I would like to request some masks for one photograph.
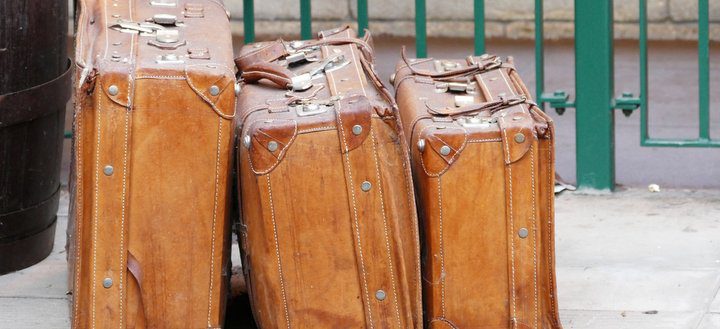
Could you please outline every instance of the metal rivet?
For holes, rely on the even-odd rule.
[[[518,235],[519,237],[524,239],[525,238],[527,237],[529,233],[527,229],[525,228],[521,228],[520,230],[519,228]]]
[[[451,149],[449,146],[445,145],[440,148],[440,154],[444,156],[450,155]]]
[[[112,285],[113,284],[113,280],[112,279],[108,277],[109,278],[105,278],[102,283],[104,288],[110,288]]]
[[[218,86],[214,85],[209,88],[209,91],[212,96],[216,96],[219,95],[220,91],[220,88]]]
[[[377,300],[382,301],[386,298],[386,293],[382,290],[378,290],[377,292],[376,290],[375,296]]]
[[[234,90],[236,95],[239,95],[241,91],[241,87],[239,83],[236,83],[234,87],[236,89]]]
[[[109,176],[113,174],[114,170],[114,168],[112,166],[108,165],[104,167],[103,172],[106,176]]]
[[[417,143],[417,146],[420,152],[423,152],[425,148],[426,143],[424,139],[419,139]]]
[[[525,136],[521,133],[517,133],[514,137],[515,142],[519,143],[523,143],[525,140]]]
[[[243,139],[243,144],[246,148],[250,148],[251,144],[251,137],[249,135],[245,135]]]
[[[361,185],[361,190],[365,192],[369,191],[371,189],[372,185],[369,181],[364,181]]]
[[[113,96],[117,95],[119,92],[119,88],[115,85],[110,85],[108,89],[108,93]]]
[[[278,143],[274,141],[270,141],[267,146],[269,151],[272,152],[276,151],[278,148]]]
[[[389,82],[394,85],[396,77],[396,75],[394,72],[390,77]]]
[[[354,125],[352,128],[352,133],[357,136],[361,134],[363,129],[361,125]]]

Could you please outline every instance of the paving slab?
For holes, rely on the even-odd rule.
[[[720,314],[713,313],[709,313],[704,316],[701,323],[700,324],[697,328],[698,329],[715,329],[720,328]]]
[[[560,308],[586,310],[611,310],[644,312],[665,311],[685,312],[696,311],[705,311],[712,300],[716,289],[720,283],[720,271],[660,269],[655,268],[611,267],[602,266],[589,268],[569,267],[557,267],[558,297]]]
[[[0,297],[0,328],[25,329],[35,329],[40,328],[57,329],[70,327],[67,300],[64,298],[18,298]]]
[[[645,329],[649,328],[656,329],[695,329],[703,316],[703,312],[675,312],[651,313],[620,311],[599,311],[577,310],[561,310],[561,319],[565,329]]]
[[[556,200],[556,246],[560,315],[566,329],[701,329],[720,328],[720,266],[716,263],[720,256],[720,191],[663,190],[659,193],[650,193],[643,189],[631,189],[605,194],[562,193]],[[63,190],[54,250],[47,259],[30,268],[0,277],[0,328],[69,328],[66,292],[67,268],[64,249],[66,237],[68,193]],[[232,252],[233,262],[239,262],[239,254],[235,243]],[[247,303],[230,303],[235,307],[247,307]],[[239,324],[230,328],[253,328]]]

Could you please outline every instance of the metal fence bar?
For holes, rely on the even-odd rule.
[[[639,75],[640,81],[640,127],[641,145],[649,138],[648,121],[648,111],[649,107],[648,98],[648,61],[647,30],[647,0],[639,0],[639,61],[640,71]]]
[[[415,9],[416,13],[415,17],[416,41],[416,57],[421,58],[427,57],[427,39],[426,16],[426,0],[415,0]]]
[[[535,0],[535,62],[536,84],[536,98],[543,109],[541,98],[544,88],[544,15],[543,0]]]
[[[639,17],[640,71],[640,102],[641,124],[640,128],[641,146],[652,147],[720,147],[720,140],[710,140],[709,130],[710,126],[709,109],[709,13],[709,0],[698,0],[698,70],[699,99],[698,106],[699,116],[698,139],[658,139],[650,137],[649,120],[648,64],[647,7],[647,0],[639,0]]]
[[[709,132],[710,128],[709,106],[709,0],[699,0],[698,7],[698,57],[699,79],[699,140],[710,140]]]
[[[306,40],[312,38],[312,25],[311,4],[311,0],[300,0],[300,9],[301,31],[301,38]]]
[[[369,24],[368,11],[368,0],[357,0],[357,8],[358,12],[357,16],[358,30],[358,34],[360,37],[364,36],[364,30],[368,28]]]
[[[614,187],[614,117],[612,100],[614,92],[613,51],[613,0],[575,0],[575,18],[576,98],[576,147],[577,181],[579,188],[606,189],[611,191]]]
[[[484,0],[474,0],[474,51],[475,55],[480,55],[484,53],[486,48],[485,43],[485,5]]]
[[[254,27],[255,29],[254,8],[254,0],[243,0],[243,15],[244,37],[244,43],[246,44],[254,42],[255,38],[255,32]]]

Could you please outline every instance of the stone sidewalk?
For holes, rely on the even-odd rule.
[[[720,195],[720,191],[698,190],[671,190],[652,193],[639,189],[629,189],[610,194],[594,195],[564,192],[556,200],[557,224],[557,278],[562,320],[566,329],[653,329],[657,328],[678,329],[701,329],[720,328]],[[61,199],[60,219],[56,236],[55,247],[50,257],[34,267],[0,277],[0,328],[69,328],[66,294],[67,267],[64,250],[68,195],[64,192]],[[238,259],[236,246],[234,260]],[[247,328],[239,325],[233,328]]]

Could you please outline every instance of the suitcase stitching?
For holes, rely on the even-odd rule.
[[[274,241],[278,267],[278,274],[283,302],[284,309],[285,315],[286,325],[288,329],[291,327],[290,324],[288,307],[284,283],[283,272],[281,262],[281,258],[279,250],[279,245],[276,220],[275,219],[275,213],[271,185],[270,174],[267,174],[266,177],[268,189],[271,216],[273,227]]]
[[[509,233],[510,244],[511,252],[511,274],[512,278],[511,281],[512,287],[511,291],[512,305],[512,321],[514,326],[516,322],[516,307],[515,284],[515,262],[514,239],[513,234],[514,230],[513,213],[512,205],[513,203],[512,180],[512,164],[507,164],[508,175],[509,203],[510,225],[511,229]],[[508,143],[504,143],[506,154],[509,160],[509,150]],[[505,140],[507,140],[507,134],[506,129],[503,124],[503,135],[505,136]],[[504,121],[503,116],[499,119]]]
[[[548,264],[550,288],[551,294],[550,298],[553,323],[557,325],[556,320],[555,290],[554,276],[552,264],[553,264],[552,251],[551,246],[554,246],[554,242],[552,239],[552,223],[549,216],[552,216],[551,207],[552,198],[551,197],[553,194],[550,187],[553,185],[549,183],[552,181],[552,149],[548,146],[548,167],[547,171],[548,187],[547,213],[549,217],[547,222],[548,224],[548,246],[547,250],[548,254]]]
[[[293,120],[277,119],[270,119],[270,121],[292,121],[294,124],[294,131],[293,136],[288,143],[286,147],[282,149],[280,153],[276,159],[275,163],[266,170],[264,171],[257,171],[254,166],[250,154],[249,149],[247,153],[248,158],[250,167],[254,174],[258,175],[262,175],[267,174],[273,170],[280,162],[282,158],[286,152],[288,147],[294,142],[298,133],[297,130],[297,121]],[[248,127],[253,127],[254,124],[261,121],[269,121],[266,119],[258,119],[249,124]],[[248,135],[250,132],[250,128],[248,128]]]
[[[462,129],[464,133],[465,139],[461,147],[457,150],[453,156],[449,161],[450,161],[444,169],[438,173],[434,174],[430,173],[427,169],[421,156],[420,158],[420,162],[424,172],[430,177],[438,177],[446,172],[459,155],[465,148],[468,141],[467,139],[468,133],[466,129],[462,128],[456,128],[458,129]],[[423,132],[430,128],[437,127],[439,126],[428,126],[422,129],[419,136],[423,136]]]
[[[336,129],[336,126],[324,126],[326,127],[307,128],[309,129],[298,130],[298,134],[310,133],[314,132],[318,132],[332,130]]]
[[[352,185],[353,181],[349,153],[349,149],[344,132],[345,129],[339,128],[338,131],[342,137],[343,144],[345,148],[345,163],[348,173],[348,179],[350,183],[350,187],[354,221],[355,222],[356,244],[359,250],[361,270],[362,273],[365,298],[365,303],[368,310],[368,316],[370,320],[370,328],[374,328],[372,317],[372,313],[369,300],[367,281],[361,242],[360,237],[358,216],[357,212],[354,187]],[[339,127],[343,127],[342,120],[340,113],[340,103],[337,104],[336,111],[336,115],[339,122]],[[334,80],[333,81],[333,85],[335,85]]]
[[[440,275],[441,277],[441,313],[443,318],[445,317],[445,313],[446,309],[445,304],[445,275],[444,252],[443,225],[442,206],[442,198],[441,177],[439,174],[437,178],[438,192],[439,221],[440,249],[441,271]]]
[[[82,177],[82,165],[83,157],[82,146],[83,142],[82,135],[82,117],[81,119],[76,120],[77,124],[76,138],[73,142],[77,150],[77,178],[76,185],[77,193],[76,197],[77,207],[75,211],[75,223],[76,227],[75,244],[75,252],[76,256],[74,261],[76,262],[75,266],[75,287],[73,293],[73,304],[74,312],[73,323],[77,328],[79,319],[78,315],[79,303],[78,296],[80,287],[79,282],[82,266],[80,249],[82,248],[81,240],[83,207],[82,204],[83,199],[82,188],[84,184]],[[80,100],[76,104],[76,117],[82,115],[81,111]]]
[[[372,318],[372,310],[370,306],[370,302],[368,293],[368,289],[361,242],[360,237],[359,224],[355,196],[355,191],[353,185],[352,172],[350,163],[349,150],[342,123],[342,119],[340,113],[340,103],[337,104],[336,111],[337,119],[339,123],[338,127],[338,131],[341,135],[345,150],[346,165],[348,172],[353,209],[355,225],[355,229],[357,238],[356,244],[359,250],[363,280],[363,284],[365,289],[365,294],[366,304],[368,311],[368,317],[370,321],[370,329],[374,328],[374,324]],[[362,80],[362,72],[359,71],[352,46],[349,46],[352,59],[356,71],[360,77],[360,87],[364,95],[366,94]],[[334,79],[332,79],[333,89],[337,90],[337,86]],[[351,37],[349,30],[346,30],[348,37]],[[328,77],[332,77],[332,75],[327,73]],[[329,47],[324,47],[329,50]]]
[[[371,142],[372,142],[374,158],[376,170],[376,177],[378,184],[378,190],[380,198],[381,208],[383,219],[385,239],[388,259],[389,263],[394,300],[397,321],[399,326],[402,326],[399,309],[395,274],[393,269],[390,243],[389,242],[388,229],[386,213],[384,202],[384,198],[382,190],[382,181],[380,175],[380,169],[378,161],[378,157],[377,148],[375,144],[376,140],[375,135],[371,128]]]
[[[535,310],[534,327],[537,328],[539,315],[538,310],[538,294],[537,277],[538,273],[537,254],[537,226],[536,203],[536,192],[534,156],[534,146],[531,146],[530,151],[531,177],[532,198],[532,202],[533,236],[533,259],[534,271],[533,275],[534,291],[534,306]]]
[[[189,77],[188,67],[193,66],[201,66],[214,65],[217,67],[221,67],[228,71],[233,75],[235,74],[227,66],[217,63],[210,64],[203,64],[189,65],[185,67],[185,72],[186,80],[188,84],[196,93],[200,97],[210,105],[213,110],[221,117],[228,120],[234,118],[236,113],[236,109],[235,108],[231,116],[224,113],[217,107],[215,103],[208,98],[194,85]]]
[[[100,122],[102,107],[102,101],[97,101],[97,109],[95,117],[96,125],[96,149],[94,150],[95,154],[95,173],[93,205],[93,226],[92,224],[93,232],[93,242],[92,246],[93,254],[93,263],[92,286],[92,306],[91,310],[92,322],[92,328],[95,328],[96,304],[96,293],[97,277],[96,272],[97,266],[97,229],[98,217],[99,189],[98,185],[99,179],[99,161],[101,140],[100,127]],[[99,83],[102,90],[102,82]],[[98,97],[103,94],[98,94]]]
[[[218,136],[216,150],[215,179],[214,207],[213,214],[211,248],[211,258],[210,279],[210,283],[208,301],[208,315],[207,319],[208,327],[212,327],[211,322],[212,301],[214,281],[214,269],[215,247],[215,238],[218,203],[219,183],[219,170],[220,154],[223,118],[218,118]]]

